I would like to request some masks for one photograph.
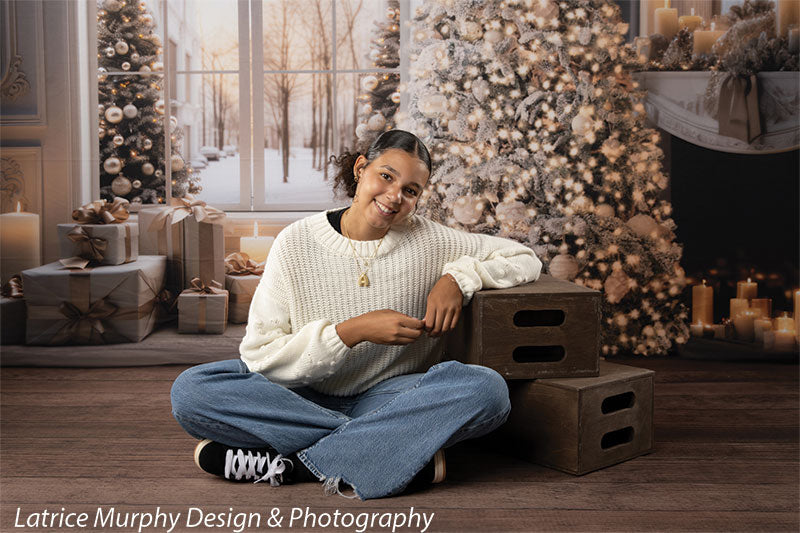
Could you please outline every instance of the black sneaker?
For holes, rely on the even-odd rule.
[[[195,447],[194,459],[199,468],[207,472],[235,482],[252,481],[256,483],[268,480],[272,486],[292,483],[292,474],[295,465],[291,460],[284,457],[269,445],[262,448],[238,448],[225,445],[205,438]]]

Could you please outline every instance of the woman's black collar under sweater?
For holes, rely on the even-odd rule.
[[[335,211],[331,211],[327,213],[327,218],[332,227],[340,234],[342,234],[341,226],[341,222],[342,216],[344,212],[347,208],[343,208]]]

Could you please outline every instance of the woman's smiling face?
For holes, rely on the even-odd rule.
[[[359,200],[352,206],[357,208],[358,222],[364,221],[372,229],[383,235],[391,225],[405,220],[413,210],[430,175],[426,166],[419,158],[400,149],[388,149],[370,163],[363,156],[359,157],[354,166],[354,173],[358,178],[357,196]]]

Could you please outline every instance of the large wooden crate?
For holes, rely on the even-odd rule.
[[[653,447],[653,391],[654,371],[600,361],[600,376],[592,378],[565,378],[528,381],[512,381],[508,383],[512,409],[508,420],[499,430],[498,436],[513,453],[533,462],[570,473],[579,475],[618,463],[652,451]]]
[[[537,281],[511,288],[484,290],[475,293],[469,305],[464,309],[457,328],[449,334],[446,349],[446,358],[486,366],[495,370],[508,379],[522,379],[597,376],[600,339],[601,293],[543,274]]]

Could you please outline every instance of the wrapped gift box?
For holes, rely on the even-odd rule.
[[[120,265],[91,267],[82,270],[66,269],[58,262],[23,271],[22,275],[28,312],[26,334],[26,344],[102,344],[140,341],[150,333],[155,325],[158,311],[158,297],[164,285],[166,258],[162,256],[139,256],[137,261]]]
[[[25,344],[25,337],[26,305],[24,298],[18,298],[0,297],[0,344],[5,345]]]
[[[221,289],[214,289],[214,292],[204,292],[192,289],[187,289],[182,292],[178,298],[178,333],[198,333],[223,334],[227,326],[228,304],[228,291]]]
[[[202,202],[187,198],[188,199],[174,199],[177,204],[171,207],[149,208],[142,209],[138,214],[139,234],[139,243],[142,253],[151,253],[168,256],[168,268],[167,285],[176,292],[189,287],[191,278],[198,277],[207,284],[214,280],[223,280],[225,275],[224,256],[224,213],[207,206]],[[209,214],[199,223],[189,206],[195,206]]]
[[[58,224],[57,228],[60,246],[60,258],[65,259],[76,257],[80,257],[101,265],[117,265],[137,260],[139,251],[139,226],[127,223],[107,224],[82,224],[70,223],[68,224]],[[102,258],[98,260],[92,249],[92,242],[96,243],[104,241],[105,249],[96,251]]]
[[[226,287],[229,293],[229,307],[228,320],[234,324],[245,323],[248,321],[249,310],[252,299],[260,280],[260,275],[225,275]]]

